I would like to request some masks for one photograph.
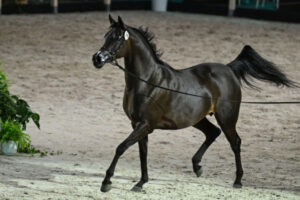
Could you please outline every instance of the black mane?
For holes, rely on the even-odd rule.
[[[157,61],[158,62],[161,64],[167,64],[161,60],[160,57],[161,57],[163,53],[161,49],[157,49],[157,47],[153,40],[155,38],[155,34],[148,29],[150,28],[141,26],[139,28],[129,27],[132,29],[136,31],[142,35],[149,45],[153,53],[153,54]]]

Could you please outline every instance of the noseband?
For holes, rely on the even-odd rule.
[[[96,54],[96,56],[100,56],[101,60],[101,61],[105,61],[107,59],[105,58],[110,58],[110,59],[109,63],[114,64],[116,63],[116,58],[117,60],[116,56],[117,54],[123,46],[126,39],[127,40],[129,36],[129,35],[127,30],[125,30],[124,34],[118,38],[117,42],[119,42],[119,45],[117,49],[113,52],[109,51],[105,51],[105,54],[103,55],[101,50],[99,50]],[[125,38],[126,36],[127,38],[127,39]]]

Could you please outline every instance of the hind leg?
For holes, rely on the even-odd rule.
[[[193,169],[198,178],[202,173],[202,168],[199,164],[204,154],[208,148],[220,134],[221,132],[221,130],[214,125],[205,118],[193,126],[196,128],[200,130],[205,134],[206,138],[206,139],[199,149],[195,154],[192,159],[193,167]]]
[[[223,110],[222,108],[221,112],[217,112],[215,116],[216,116],[217,121],[225,135],[230,144],[231,148],[233,151],[235,156],[236,168],[236,178],[233,187],[237,188],[241,188],[242,186],[241,181],[243,174],[243,170],[241,160],[240,152],[241,140],[236,130],[236,124],[238,116],[239,109],[239,105],[235,105],[235,106],[231,105],[227,107],[227,106],[223,105]],[[226,108],[230,108],[227,110],[226,112]]]

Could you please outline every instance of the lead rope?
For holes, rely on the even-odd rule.
[[[150,82],[139,77],[133,73],[129,71],[125,68],[119,65],[116,59],[112,59],[114,60],[110,63],[115,66],[116,66],[124,72],[124,73],[129,75],[139,80],[140,81],[152,86],[158,88],[169,91],[177,93],[200,98],[210,100],[214,100],[230,102],[236,103],[251,104],[300,104],[300,101],[292,101],[294,102],[288,101],[283,101],[277,102],[272,101],[268,102],[260,101],[240,101],[228,100],[213,98],[203,96],[189,93],[184,92],[175,90],[161,86],[154,84]]]

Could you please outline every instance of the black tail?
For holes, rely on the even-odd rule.
[[[252,76],[252,77],[262,81],[266,81],[271,82],[276,84],[276,86],[299,87],[296,82],[289,80],[284,73],[279,70],[274,64],[268,61],[263,58],[250,46],[246,45],[236,59],[228,64],[227,65],[232,69],[236,76],[241,83],[241,78],[249,87],[259,89],[259,88],[254,85],[249,81],[247,76]]]

